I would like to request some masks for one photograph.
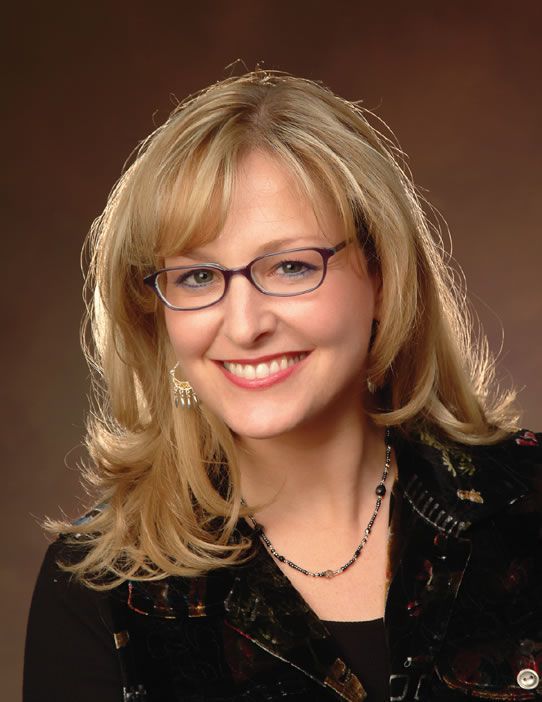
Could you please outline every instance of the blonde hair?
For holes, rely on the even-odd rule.
[[[249,540],[238,535],[236,523],[248,511],[241,506],[240,481],[232,434],[222,421],[201,404],[192,412],[178,412],[172,400],[167,371],[174,363],[160,304],[143,282],[143,276],[162,265],[164,257],[213,239],[225,221],[239,160],[249,149],[261,149],[272,155],[291,172],[304,194],[315,204],[324,194],[335,206],[348,240],[357,238],[381,276],[382,288],[378,331],[369,355],[368,380],[376,390],[371,416],[376,424],[394,426],[408,436],[427,430],[447,441],[472,444],[497,442],[515,428],[510,395],[499,397],[493,392],[493,363],[483,338],[474,339],[464,294],[426,217],[395,143],[371,126],[372,115],[317,83],[280,73],[260,70],[219,82],[180,103],[168,120],[144,141],[111,194],[103,214],[95,221],[89,236],[88,309],[84,347],[95,378],[95,401],[88,420],[87,442],[92,464],[86,472],[103,507],[79,524],[49,522],[49,526],[87,544],[84,558],[68,567],[92,587],[111,587],[126,579],[158,579],[171,574],[194,576],[217,567],[242,563],[248,558]]]

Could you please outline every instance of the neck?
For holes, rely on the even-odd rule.
[[[309,527],[317,523],[322,528],[340,525],[356,527],[363,523],[362,515],[368,502],[374,503],[374,490],[381,477],[385,460],[384,429],[374,426],[359,403],[351,410],[332,417],[328,415],[320,421],[280,436],[267,439],[238,438],[238,459],[240,464],[243,497],[251,508],[266,504],[254,516],[265,526],[277,524],[290,528]]]

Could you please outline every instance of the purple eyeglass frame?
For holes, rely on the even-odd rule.
[[[329,259],[338,252],[351,243],[345,240],[333,247],[326,248],[312,247],[302,247],[265,254],[254,259],[247,265],[231,269],[225,267],[217,263],[203,263],[195,265],[173,267],[160,269],[144,277],[143,282],[153,290],[161,301],[170,309],[177,311],[193,311],[203,309],[215,305],[225,297],[232,277],[238,274],[242,275],[262,294],[279,297],[288,297],[301,295],[315,290],[323,284],[327,273],[327,267]],[[313,287],[302,292],[290,293],[272,293],[261,288],[252,276],[252,267],[260,260],[279,254],[287,254],[306,250],[317,251],[323,258],[323,273],[320,282]],[[165,272],[190,269],[193,268],[208,268],[221,271],[224,277],[224,291],[218,299],[208,304],[196,307],[177,307],[168,302],[162,293],[157,283],[158,276]]]

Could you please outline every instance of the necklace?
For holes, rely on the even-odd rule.
[[[364,532],[362,538],[353,555],[345,564],[334,570],[330,569],[322,571],[315,572],[307,570],[295,563],[291,561],[282,554],[278,553],[265,533],[262,525],[258,523],[252,514],[247,515],[253,525],[254,531],[254,536],[259,536],[265,544],[270,552],[279,562],[284,563],[301,573],[307,576],[316,577],[320,578],[324,577],[329,579],[341,574],[353,564],[358,558],[368,539],[379,511],[383,498],[386,493],[386,489],[385,482],[390,468],[392,447],[390,441],[391,433],[389,427],[386,427],[385,436],[386,452],[384,468],[382,477],[375,490],[376,498],[375,508]],[[246,506],[245,501],[241,498],[242,505]]]

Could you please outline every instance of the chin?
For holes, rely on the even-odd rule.
[[[238,412],[235,416],[229,417],[224,417],[224,420],[232,432],[240,437],[244,437],[252,439],[270,439],[278,437],[293,430],[301,423],[292,417],[287,417],[278,413],[273,412],[265,413],[257,413],[254,415],[247,415],[242,412]]]
[[[276,438],[292,430],[296,426],[286,426],[275,421],[271,421],[268,423],[242,423],[238,421],[227,424],[232,432],[238,436],[250,439],[260,439],[260,440]]]

